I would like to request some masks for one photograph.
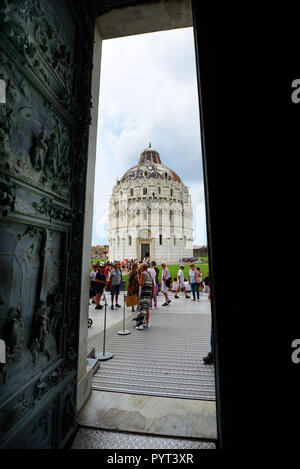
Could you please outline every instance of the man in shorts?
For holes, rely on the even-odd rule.
[[[111,291],[111,309],[114,309],[114,304],[113,306],[114,301],[114,297],[116,297],[116,300],[115,307],[119,308],[121,307],[118,303],[118,298],[120,291],[120,287],[122,279],[122,272],[120,268],[120,265],[117,261],[113,266],[111,270],[110,276],[112,288]]]
[[[181,287],[183,290],[186,298],[190,298],[191,297],[187,295],[186,288],[184,282],[184,273],[183,273],[185,266],[183,265],[181,265],[177,275],[178,283],[174,298],[179,298],[179,296],[177,295]]]
[[[162,268],[162,279],[161,277],[162,283],[162,291],[165,297],[165,303],[162,304],[162,306],[168,306],[168,305],[171,301],[170,299],[169,301],[168,294],[169,288],[170,286],[171,276],[170,272],[165,263],[163,263],[161,264]]]

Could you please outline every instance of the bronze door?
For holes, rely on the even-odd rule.
[[[5,85],[5,93],[0,103],[0,339],[5,348],[5,357],[0,359],[0,448],[64,448],[75,429],[79,317],[82,245],[87,156],[91,101],[91,81],[94,23],[95,16],[90,2],[84,1],[8,0],[0,3],[0,78]]]

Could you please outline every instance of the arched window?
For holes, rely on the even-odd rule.
[[[134,194],[134,189],[131,188],[130,191],[130,196],[133,196]]]
[[[131,246],[132,242],[131,236],[129,234],[128,239],[128,245]]]
[[[170,189],[170,196],[173,197],[173,189]]]
[[[143,195],[146,195],[147,193],[147,188],[143,188]]]

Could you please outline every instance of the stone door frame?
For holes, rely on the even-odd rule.
[[[98,113],[100,82],[101,54],[103,40],[123,37],[138,34],[168,30],[186,27],[195,27],[193,19],[194,0],[175,0],[171,3],[165,0],[158,2],[144,3],[116,8],[103,14],[96,19],[95,27],[94,52],[94,63],[92,79],[92,122],[90,127],[85,207],[86,206],[83,248],[80,326],[78,371],[77,412],[81,409],[87,400],[91,392],[92,372],[87,363],[87,341],[88,331],[87,327],[88,309],[89,273],[90,267],[93,212],[94,179],[96,160],[96,155],[98,120]],[[155,238],[150,238],[146,243],[150,245],[150,253],[155,254]],[[208,194],[206,191],[206,217],[208,217],[209,207]],[[137,238],[137,252],[141,253],[141,245],[143,241]],[[212,301],[212,316],[214,316],[214,301]],[[209,229],[211,221],[207,218],[206,222]],[[200,78],[198,69],[198,88],[200,85]],[[207,184],[206,175],[204,173],[204,184]],[[219,417],[218,405],[217,401],[217,421]],[[204,132],[200,128],[202,137]],[[213,270],[210,264],[210,273]],[[208,229],[208,239],[210,234]]]

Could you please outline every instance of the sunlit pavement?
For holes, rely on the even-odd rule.
[[[210,301],[208,298],[208,294],[204,293],[200,293],[200,301],[192,301],[192,294],[188,293],[191,299],[186,299],[183,293],[179,293],[179,299],[174,299],[174,293],[169,293],[169,298],[172,302],[167,306],[163,307],[162,304],[166,301],[164,296],[161,292],[157,298],[157,309],[153,306],[151,312],[168,312],[183,314],[181,313],[194,314],[211,314]],[[124,310],[124,292],[121,292],[118,300],[121,308],[117,308],[111,309],[111,294],[106,292],[107,309],[106,314],[106,330],[123,320]],[[89,316],[93,321],[93,325],[88,330],[88,339],[89,339],[104,331],[104,308],[101,310],[95,310],[95,304],[92,304],[90,299]],[[132,314],[131,307],[125,307],[125,321],[130,318],[130,322],[132,325],[131,318]],[[105,302],[104,302],[102,297],[100,304],[104,306]]]

